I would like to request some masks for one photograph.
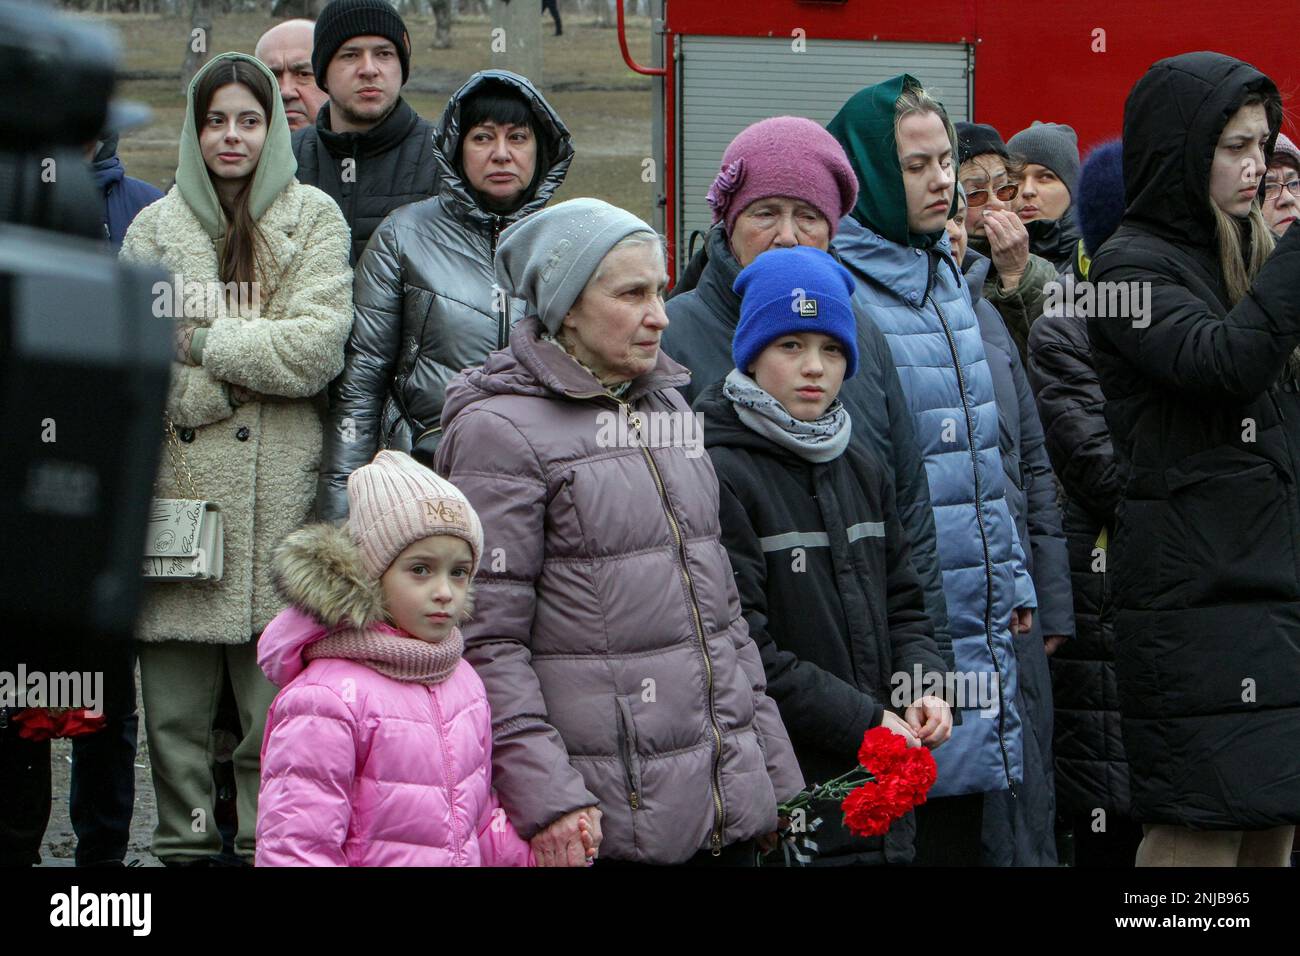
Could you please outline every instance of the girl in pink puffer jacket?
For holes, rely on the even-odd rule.
[[[259,663],[269,679],[282,688],[270,709],[262,749],[256,849],[256,865],[437,866],[533,866],[531,847],[515,831],[491,789],[491,718],[483,683],[462,656],[460,624],[469,611],[471,580],[479,562],[483,538],[479,518],[460,491],[404,454],[383,451],[348,478],[350,522],[346,529],[323,524],[306,527],[288,537],[272,559],[277,588],[291,606],[272,621],[259,640]]]

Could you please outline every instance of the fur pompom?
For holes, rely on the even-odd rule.
[[[347,623],[361,628],[385,619],[383,596],[378,582],[369,579],[363,558],[347,529],[326,523],[306,525],[288,536],[276,550],[272,559],[272,571],[277,593],[287,602],[310,614],[329,628]]]

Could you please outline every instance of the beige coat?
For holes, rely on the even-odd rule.
[[[138,627],[139,640],[240,644],[259,633],[284,606],[275,595],[270,572],[271,550],[304,521],[312,505],[322,444],[321,393],[343,367],[343,351],[352,321],[352,275],[348,262],[349,230],[336,204],[320,190],[292,181],[273,202],[259,222],[273,263],[260,287],[260,314],[249,308],[227,311],[226,306],[173,320],[208,328],[200,366],[175,363],[166,408],[185,442],[179,444],[200,496],[218,503],[224,515],[224,575],[218,583],[149,583]],[[159,264],[186,283],[219,283],[216,248],[175,187],[162,199],[142,211],[129,228],[121,253],[122,259]],[[186,484],[178,484],[165,448],[155,492],[159,497],[190,497]],[[268,400],[232,405],[230,384],[268,395]]]

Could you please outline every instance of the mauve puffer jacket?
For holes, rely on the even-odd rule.
[[[299,575],[295,605],[274,618],[258,642],[259,663],[269,679],[282,689],[269,710],[262,749],[256,844],[256,866],[531,866],[531,848],[517,834],[491,791],[491,712],[480,678],[463,658],[449,677],[435,685],[400,682],[355,661],[327,658],[304,662],[303,650],[339,625],[332,610],[357,603],[356,594],[339,597],[341,580],[364,581],[366,575],[336,575],[333,588],[318,582],[349,548],[346,531],[317,524],[293,535],[299,559],[314,549],[319,560],[297,563],[313,579],[305,588]],[[276,557],[278,585],[284,590],[284,548]],[[359,601],[378,609],[379,602],[362,596]],[[325,598],[304,603],[302,593]]]
[[[655,437],[650,414],[692,414],[675,388],[689,373],[665,355],[617,401],[557,345],[539,340],[539,322],[531,315],[514,328],[509,347],[491,354],[483,368],[463,373],[448,386],[437,469],[457,484],[479,512],[485,531],[484,559],[476,580],[477,611],[465,627],[466,655],[486,684],[494,721],[494,785],[518,832],[529,838],[563,815],[594,804],[602,810],[603,858],[670,864],[775,830],[778,804],[803,788],[802,776],[774,702],[766,694],[762,663],[743,619],[730,563],[720,540],[718,482],[708,455],[666,435],[653,448],[620,440],[613,422],[639,416],[648,439]]]

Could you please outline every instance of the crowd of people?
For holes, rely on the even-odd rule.
[[[715,224],[669,294],[662,239],[640,218],[593,197],[553,203],[576,152],[564,120],[527,78],[499,69],[473,74],[433,124],[402,99],[412,48],[403,20],[385,0],[333,0],[316,20],[276,25],[255,51],[215,56],[190,83],[175,182],[165,196],[123,175],[110,137],[86,147],[105,196],[105,236],[126,259],[221,288],[257,286],[254,304],[222,296],[203,314],[177,317],[167,420],[188,475],[164,457],[155,495],[184,498],[189,484],[224,512],[224,572],[219,581],[149,583],[135,643],[158,819],[152,850],[168,866],[213,866],[228,838],[238,863],[263,865],[1221,865],[1289,866],[1300,806],[1300,228],[1300,150],[1282,133],[1283,98],[1268,76],[1225,54],[1191,52],[1155,63],[1133,86],[1119,136],[1082,156],[1070,125],[1039,121],[1007,138],[989,125],[953,121],[920,79],[904,74],[859,90],[826,127],[789,115],[752,124],[728,145],[707,198]],[[878,726],[933,752],[938,774],[926,801],[874,838],[851,833],[832,805],[805,831],[778,810],[802,790],[853,768],[865,732]],[[79,865],[120,865],[127,852],[138,725],[133,712],[74,742],[72,808]],[[39,747],[0,733],[6,767],[24,767],[34,789],[0,819],[6,861],[35,863],[51,797]],[[218,829],[213,742],[225,692],[234,699],[236,828]],[[1064,284],[1140,288],[1150,308],[1119,316],[1051,307]]]

